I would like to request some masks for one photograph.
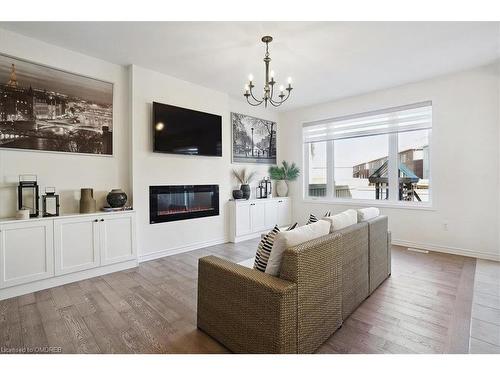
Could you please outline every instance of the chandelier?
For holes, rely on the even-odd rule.
[[[264,59],[265,65],[265,81],[262,99],[257,99],[253,93],[253,89],[255,86],[253,83],[253,76],[251,73],[248,77],[249,81],[245,86],[245,91],[244,95],[246,98],[248,103],[253,106],[260,106],[263,102],[266,108],[269,102],[271,104],[275,107],[278,107],[286,101],[289,98],[292,88],[291,84],[293,80],[289,76],[287,81],[288,85],[286,89],[282,84],[279,88],[279,95],[274,97],[276,81],[274,79],[274,71],[270,70],[269,66],[271,59],[269,54],[268,45],[274,39],[270,36],[265,36],[261,39],[266,45],[266,51]]]

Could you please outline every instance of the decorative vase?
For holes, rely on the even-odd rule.
[[[111,208],[120,208],[124,206],[126,204],[127,200],[127,196],[125,192],[124,192],[120,189],[112,189],[108,194],[106,198],[107,201]]]
[[[250,198],[251,192],[250,185],[246,184],[242,184],[241,186],[241,190],[243,195],[243,198],[248,200]]]
[[[80,213],[92,213],[96,212],[96,201],[93,197],[93,189],[91,188],[82,188],[81,190],[80,209]]]
[[[288,193],[288,186],[286,180],[278,180],[277,179],[275,189],[276,187],[276,193],[278,197],[286,197]]]
[[[234,199],[241,199],[243,198],[243,194],[242,190],[233,190],[232,195]]]

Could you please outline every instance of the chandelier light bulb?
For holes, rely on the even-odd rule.
[[[249,91],[249,85],[247,84],[245,84],[244,89],[245,91]]]
[[[292,77],[288,77],[287,81],[289,85],[292,83]]]
[[[275,74],[274,70],[271,70],[270,75],[271,78],[274,78]]]
[[[284,86],[282,85],[280,85],[280,91],[283,92],[284,90]]]
[[[254,78],[252,74],[249,74],[248,78],[250,82],[252,82]]]

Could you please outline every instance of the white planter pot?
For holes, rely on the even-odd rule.
[[[288,193],[288,186],[286,180],[277,180],[276,183],[276,193],[278,197],[286,197]]]

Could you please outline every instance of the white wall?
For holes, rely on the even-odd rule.
[[[231,195],[231,190],[237,186],[231,175],[231,169],[236,166],[231,164],[231,136],[230,111],[245,113],[273,120],[277,120],[277,115],[267,111],[259,110],[249,111],[248,107],[235,100],[230,100],[227,94],[216,91],[133,65],[129,70],[132,77],[133,175],[134,207],[137,211],[137,221],[139,256],[146,259],[226,241],[228,237],[228,227],[227,202]],[[153,101],[221,115],[223,126],[223,157],[200,157],[152,153],[151,120]],[[171,184],[219,184],[220,193],[220,215],[211,217],[149,225],[149,185],[169,185]],[[265,172],[268,167],[249,165],[249,169]]]
[[[114,156],[108,157],[7,150],[0,150],[0,217],[12,216],[16,208],[16,188],[19,174],[33,173],[38,175],[41,186],[56,186],[61,195],[62,212],[77,212],[80,187],[91,187],[95,189],[99,207],[103,205],[106,192],[120,186],[130,194],[134,192],[134,206],[138,212],[138,245],[141,256],[150,256],[192,248],[226,240],[228,233],[226,202],[237,183],[231,176],[231,168],[241,166],[231,164],[230,111],[240,112],[271,120],[278,120],[277,112],[249,106],[242,101],[230,99],[226,94],[137,67],[126,68],[0,29],[0,52],[53,67],[114,83]],[[381,209],[389,218],[394,240],[410,245],[499,259],[500,226],[499,217],[500,203],[499,122],[500,86],[497,69],[491,66],[390,89],[280,114],[278,124],[278,159],[294,160],[302,167],[301,122],[406,104],[431,99],[434,107],[434,126],[432,140],[433,210]],[[223,118],[223,158],[194,157],[152,154],[150,134],[152,100],[204,111],[221,114]],[[220,185],[221,216],[149,225],[147,192],[150,184],[215,183]],[[294,199],[294,217],[301,223],[311,211],[320,214],[326,209],[325,205],[302,202],[301,183],[291,183],[291,194]],[[266,174],[267,166],[248,165],[259,171],[260,177]],[[335,205],[326,205],[336,212],[348,208]],[[443,231],[443,221],[449,222],[449,231]]]
[[[129,163],[128,134],[129,127],[127,109],[128,81],[126,68],[45,43],[0,29],[0,53],[6,54],[56,68],[114,83],[114,102],[113,119],[114,155],[110,157],[72,154],[68,153],[36,152],[0,149],[0,217],[12,217],[17,209],[17,195],[18,175],[23,174],[37,174],[42,194],[46,186],[55,186],[61,197],[61,209],[62,213],[79,212],[80,187],[93,187],[99,208],[103,205],[107,192],[113,188],[122,188],[129,193],[129,176],[128,167]]]
[[[388,215],[395,242],[406,245],[500,260],[499,241],[499,89],[498,67],[493,65],[416,83],[287,112],[280,115],[281,136],[280,143],[283,157],[302,165],[302,122],[357,113],[429,100],[433,101],[433,126],[431,152],[433,210],[415,210],[395,208],[382,208],[381,212]],[[338,212],[350,207],[331,204],[305,203],[302,198],[302,181],[292,184],[295,220],[304,222],[310,212],[322,215],[327,208]],[[448,231],[444,231],[444,221],[448,221]]]

